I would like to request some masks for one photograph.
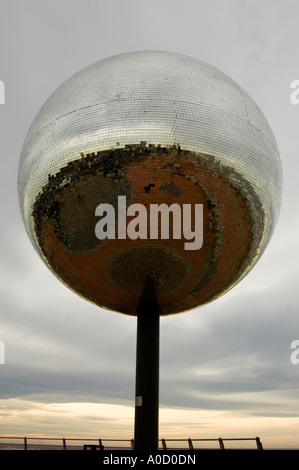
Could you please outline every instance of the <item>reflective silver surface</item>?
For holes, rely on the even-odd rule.
[[[118,55],[100,61],[80,71],[60,86],[45,103],[31,125],[22,150],[19,167],[18,190],[21,211],[28,234],[37,251],[60,279],[81,295],[102,306],[131,314],[135,308],[119,305],[110,305],[87,293],[87,288],[78,289],[70,280],[65,268],[54,267],[50,255],[45,252],[38,237],[33,208],[40,194],[48,188],[49,176],[54,177],[71,163],[95,154],[112,160],[128,146],[139,148],[153,146],[165,149],[163,156],[157,162],[157,167],[151,166],[151,172],[160,171],[161,187],[170,174],[175,178],[183,178],[194,183],[196,189],[206,187],[200,191],[208,200],[207,210],[219,206],[219,214],[213,218],[215,238],[228,223],[235,206],[234,198],[244,201],[244,215],[240,208],[237,224],[247,226],[248,246],[237,271],[218,288],[214,287],[207,295],[198,295],[199,291],[204,292],[205,287],[199,287],[197,274],[197,289],[189,286],[182,297],[174,296],[173,305],[169,298],[160,298],[165,314],[196,307],[216,298],[237,283],[253,266],[264,250],[272,234],[279,213],[281,198],[282,172],[278,149],[272,132],[263,114],[244,90],[226,75],[211,66],[193,58],[174,53],[154,51],[145,51]],[[238,248],[232,241],[230,251],[222,255],[220,251],[224,245],[224,239],[213,241],[214,261],[234,257],[233,253],[240,251],[242,235],[240,231]],[[191,167],[182,163],[180,174],[178,169],[181,150],[193,162]],[[115,284],[121,290],[126,291],[125,281],[114,278]],[[170,157],[177,167],[165,171],[165,163]],[[145,163],[139,167],[138,181],[147,169]],[[69,184],[66,178],[59,179],[61,189]],[[132,166],[127,161],[122,174],[127,174]],[[201,169],[211,179],[205,183],[201,176]],[[225,269],[218,268],[218,274],[223,280]],[[179,149],[175,156],[169,157],[172,148]],[[157,263],[162,257],[158,254],[153,256]],[[211,276],[211,262],[207,260],[207,265]],[[138,202],[140,197],[136,193],[133,199]],[[225,244],[230,244],[228,231]],[[235,196],[228,195],[232,187]],[[156,153],[152,152],[150,158],[154,160]],[[116,193],[123,194],[120,189],[115,188]],[[220,212],[225,204],[227,212]],[[128,297],[131,288],[128,284],[127,289]],[[245,211],[249,214],[244,223]],[[222,181],[227,185],[221,189]],[[202,256],[201,252],[193,256]],[[184,300],[185,295],[190,301]]]

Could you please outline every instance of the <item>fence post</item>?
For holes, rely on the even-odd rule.
[[[189,438],[188,441],[189,449],[192,450],[194,449],[193,444],[191,438]]]
[[[223,444],[223,440],[220,436],[219,441],[220,449],[223,450],[225,450],[224,443]]]
[[[162,446],[163,450],[167,450],[167,447],[166,442],[164,438],[162,438]]]
[[[63,450],[66,450],[66,439],[64,438],[62,439],[63,443]]]
[[[24,450],[27,450],[27,439],[28,438],[24,437]]]
[[[256,437],[256,442],[258,451],[259,450],[263,450],[263,447],[259,437]]]

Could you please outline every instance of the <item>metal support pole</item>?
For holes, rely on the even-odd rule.
[[[137,310],[138,317],[137,324],[136,374],[135,395],[135,409],[134,450],[158,450],[158,425],[159,403],[159,322],[160,311],[156,297],[154,279],[147,276]]]

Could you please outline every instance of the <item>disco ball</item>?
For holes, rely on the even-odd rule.
[[[104,59],[80,71],[60,86],[45,103],[33,121],[24,143],[19,164],[18,189],[21,212],[30,239],[42,259],[61,281],[82,297],[102,307],[135,316],[145,279],[153,279],[161,316],[196,308],[216,299],[237,284],[252,268],[261,256],[271,237],[280,210],[282,175],[281,164],[275,139],[263,114],[244,90],[224,73],[196,59],[175,53],[151,51],[122,54]],[[167,208],[163,215],[166,225],[162,227],[162,210],[156,213],[156,233],[151,233],[151,210],[159,208]],[[200,227],[196,225],[196,208],[200,209]],[[138,218],[138,207],[146,211],[144,218]],[[97,226],[102,234],[106,229],[106,237],[97,235]]]

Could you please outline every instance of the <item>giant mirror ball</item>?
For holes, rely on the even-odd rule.
[[[135,316],[145,279],[151,278],[154,282],[161,315],[177,313],[196,308],[216,299],[237,284],[252,268],[264,252],[274,230],[281,203],[282,169],[279,154],[273,133],[260,109],[238,84],[219,70],[197,59],[176,53],[159,51],[136,51],[117,55],[99,61],[78,72],[59,87],[48,99],[35,117],[24,142],[19,162],[18,191],[21,212],[28,235],[41,258],[62,282],[79,295],[101,307]],[[188,206],[190,210],[189,226],[195,234],[196,214],[195,208],[202,207],[202,246],[192,249],[185,246],[183,211]],[[151,207],[161,208],[162,203],[169,211],[158,213],[158,236],[150,236]],[[115,209],[114,232],[109,231],[108,212],[96,213],[103,203]],[[107,233],[106,238],[95,235],[98,221]],[[125,232],[131,222],[135,228],[135,237]],[[175,223],[181,224],[181,237],[175,236]],[[128,211],[142,205],[146,213]],[[162,228],[162,217],[169,225]],[[119,200],[126,202],[119,208]]]

